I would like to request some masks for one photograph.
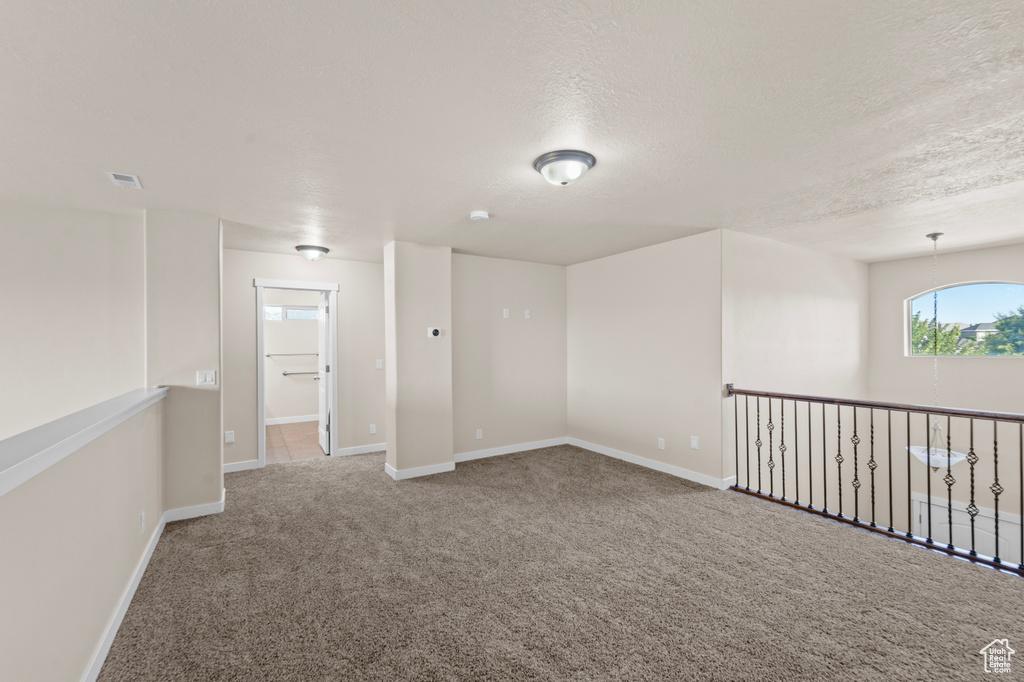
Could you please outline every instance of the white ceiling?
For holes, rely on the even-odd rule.
[[[719,227],[749,232],[869,261],[927,253],[926,231],[944,230],[947,249],[1024,239],[1024,2],[950,0],[743,0],[695,2],[306,1],[201,2],[141,0],[0,2],[0,199],[119,212],[148,208],[182,210],[222,216],[227,247],[288,253],[297,242],[323,243],[338,257],[380,261],[382,244],[394,239],[449,245],[462,252],[554,263],[573,263]],[[558,148],[580,148],[595,154],[599,162],[581,183],[565,188],[549,186],[530,166],[536,155]],[[140,174],[144,191],[118,190],[106,179],[105,170]],[[490,210],[489,223],[470,223],[468,212]]]

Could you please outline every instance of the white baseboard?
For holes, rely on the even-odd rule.
[[[385,462],[385,472],[397,481],[412,478],[454,471],[455,467],[455,461],[440,464],[397,470]]]
[[[260,466],[258,460],[249,460],[245,461],[230,463],[223,464],[223,473],[229,473],[259,468]]]
[[[462,462],[525,451],[533,450],[567,444],[569,440],[565,437],[561,437],[537,441],[524,443],[455,454],[454,457],[455,462]]]
[[[711,487],[725,490],[735,483],[735,477],[720,479],[632,454],[569,437],[568,444],[628,462],[666,473]]]
[[[319,421],[319,415],[313,414],[314,415],[309,415],[290,417],[268,418],[264,421],[267,426],[285,424],[307,422],[314,422]]]
[[[82,678],[83,682],[93,682],[97,679],[121,624],[167,523],[171,521],[180,520],[221,512],[224,508],[225,492],[222,488],[221,502],[182,508],[164,512],[142,555],[136,565],[130,581],[123,594],[117,608],[108,623],[104,635],[93,654],[91,662]],[[201,511],[207,509],[213,511]]]
[[[225,495],[226,491],[222,488],[222,494],[219,502],[215,502],[168,510],[164,514],[164,518],[165,522],[171,522],[194,518],[223,512],[225,507]]]
[[[386,443],[368,444],[367,445],[342,448],[337,449],[330,454],[333,456],[344,456],[364,454],[386,451],[387,445]]]

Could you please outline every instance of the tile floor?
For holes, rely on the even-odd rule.
[[[318,443],[318,422],[302,422],[298,423],[266,426],[266,464],[270,464],[305,460],[326,455]]]

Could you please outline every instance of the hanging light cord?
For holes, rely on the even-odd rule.
[[[938,254],[937,247],[938,235],[933,236],[933,322],[934,326],[933,339],[933,397],[934,405],[938,407],[939,396],[938,391],[939,376],[938,359],[938,341],[939,335],[938,310]]]

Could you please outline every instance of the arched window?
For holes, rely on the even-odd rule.
[[[916,356],[926,355],[995,356],[1024,356],[1024,284],[1008,283],[973,283],[953,286],[927,292],[910,300],[908,307],[908,354]],[[938,323],[935,318],[936,292],[937,297]]]

